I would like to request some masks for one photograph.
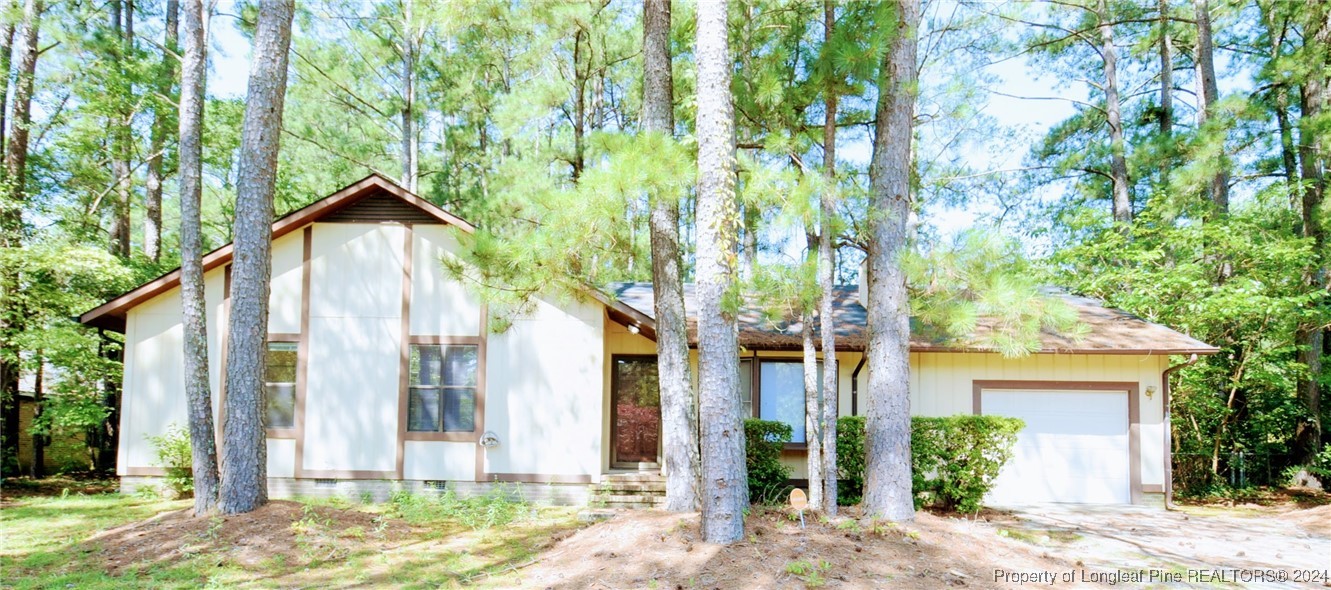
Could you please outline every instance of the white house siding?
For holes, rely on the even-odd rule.
[[[396,471],[401,339],[402,286],[405,227],[394,224],[315,224],[312,237],[307,379],[304,420],[303,469],[318,471]]]
[[[488,335],[485,429],[496,433],[500,444],[485,451],[484,470],[487,474],[530,474],[599,477],[601,466],[604,367],[606,363],[603,340],[604,312],[600,303],[537,301],[533,311],[515,319],[506,332]]]
[[[184,394],[183,335],[179,289],[174,289],[129,311],[126,322],[124,371],[118,468],[119,475],[127,475],[136,468],[149,469],[160,466],[148,437],[162,434],[171,424],[187,427],[186,403]],[[220,269],[205,278],[205,300],[208,312],[210,379],[215,408],[221,373],[220,363],[224,276]]]
[[[449,277],[441,261],[445,259],[457,259],[454,255],[460,248],[451,230],[444,226],[419,226],[414,227],[410,329],[412,335],[476,336],[480,334],[481,303],[478,297],[463,285]]]
[[[274,240],[272,250],[271,287],[269,301],[269,332],[295,334],[301,332],[301,303],[303,247],[303,232],[297,231]]]

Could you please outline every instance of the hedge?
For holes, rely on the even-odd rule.
[[[790,470],[780,460],[782,450],[785,444],[791,440],[793,433],[791,426],[782,422],[754,419],[745,419],[744,424],[746,443],[746,460],[748,489],[751,502],[764,504],[782,502],[789,487]]]
[[[915,417],[911,419],[912,489],[917,509],[925,505],[964,512],[975,512],[1004,464],[1010,459],[1017,434],[1025,425],[1021,419],[996,416],[959,415],[950,417]],[[853,504],[860,500],[865,482],[864,417],[843,417],[838,420],[837,453],[841,480],[839,504]]]

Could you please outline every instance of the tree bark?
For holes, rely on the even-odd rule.
[[[816,341],[813,327],[814,319],[814,309],[804,309],[801,318],[801,336],[803,359],[803,375],[805,398],[805,418],[806,466],[808,482],[808,505],[811,510],[820,511],[824,509],[823,455],[820,423],[822,418],[822,401],[819,389],[819,383]],[[810,242],[816,243],[816,237],[810,236]],[[810,257],[815,257],[817,252],[810,252]]]
[[[836,172],[836,120],[839,98],[836,78],[829,76],[825,89],[825,110],[823,131],[824,157],[823,168],[827,182],[820,194],[820,223],[818,245],[818,279],[821,292],[818,315],[820,326],[821,345],[824,361],[822,417],[824,478],[824,511],[831,516],[836,516],[838,509],[838,482],[839,472],[836,441],[839,414],[838,367],[836,352],[833,279],[836,261],[832,240],[835,229],[837,195]],[[832,39],[836,21],[834,0],[824,0],[824,22],[827,40]]]
[[[1097,13],[1100,23],[1098,27],[1101,40],[1100,52],[1103,58],[1104,72],[1104,91],[1106,99],[1106,112],[1111,141],[1112,210],[1114,221],[1125,225],[1131,223],[1133,215],[1126,157],[1126,147],[1121,116],[1121,106],[1117,77],[1117,52],[1115,47],[1112,26],[1105,0],[1099,0]]]
[[[15,33],[15,23],[6,21],[0,29],[0,71],[5,75],[0,75],[0,154],[4,154],[5,144],[8,137],[7,120],[9,109],[8,101],[13,52],[13,44]],[[14,6],[14,2],[6,2],[2,5],[7,12],[12,11]]]
[[[21,44],[13,49],[20,59],[15,74],[12,123],[5,153],[6,196],[0,207],[0,247],[16,250],[22,247],[23,219],[22,214],[26,197],[26,169],[36,65],[39,54],[38,46],[40,22],[43,6],[41,0],[25,0],[23,18],[18,37]],[[20,351],[15,340],[21,331],[24,314],[19,298],[19,275],[13,265],[6,264],[0,271],[0,376],[0,393],[5,437],[0,458],[17,460],[19,436],[19,399]]]
[[[868,262],[869,285],[867,313],[869,372],[865,435],[866,471],[863,505],[866,518],[880,517],[895,521],[910,521],[915,517],[911,489],[909,366],[908,350],[910,333],[908,296],[901,257],[909,246],[907,223],[911,208],[912,144],[914,105],[917,89],[917,37],[920,18],[920,0],[895,0],[898,33],[890,42],[879,77],[879,89],[870,172],[871,209],[877,212],[870,220],[871,241]]]
[[[1318,125],[1331,99],[1331,86],[1326,73],[1331,57],[1331,13],[1320,3],[1309,4],[1305,35],[1305,52],[1312,68],[1301,86],[1301,111],[1299,137],[1300,174],[1301,178],[1300,213],[1303,236],[1312,240],[1314,256],[1305,274],[1306,287],[1327,297],[1328,277],[1326,254],[1327,235],[1319,217],[1326,191],[1325,167],[1326,159],[1319,149]],[[1300,346],[1299,360],[1307,366],[1307,372],[1299,378],[1297,385],[1298,397],[1306,414],[1296,428],[1294,450],[1299,461],[1307,464],[1321,448],[1323,431],[1320,416],[1320,386],[1325,334],[1320,322],[1310,322],[1296,329],[1296,343]]]
[[[727,42],[729,1],[701,2],[696,8],[696,61],[698,166],[696,271],[697,275],[699,363],[699,393],[702,457],[702,533],[707,542],[728,544],[742,539],[747,498],[744,435],[740,414],[737,330],[735,313],[723,303],[736,287],[736,248],[738,213],[735,190],[735,141],[732,97],[730,91],[732,61]]]
[[[252,57],[238,171],[232,274],[225,412],[223,423],[224,438],[219,508],[225,515],[252,511],[267,502],[264,376],[271,266],[271,223],[286,80],[294,0],[274,0],[260,3]]]
[[[657,355],[666,482],[666,511],[687,512],[697,510],[700,504],[698,485],[699,463],[697,410],[690,381],[686,322],[679,238],[680,211],[678,197],[670,194],[654,195],[649,218],[657,341]],[[644,133],[658,133],[667,137],[673,136],[673,85],[669,36],[671,23],[670,0],[643,0],[644,52],[643,102],[641,128]]]
[[[201,218],[202,180],[202,141],[206,67],[205,9],[202,0],[185,0],[184,19],[184,47],[179,116],[179,158],[181,225],[180,230],[182,312],[185,336],[184,347],[185,390],[187,401],[189,431],[192,444],[192,460],[194,483],[194,514],[200,516],[213,512],[217,507],[219,478],[211,391],[209,381],[208,348]]]
[[[586,88],[587,76],[584,72],[582,64],[584,51],[583,46],[587,33],[579,23],[574,39],[573,67],[574,79],[574,119],[573,123],[574,149],[572,168],[572,179],[575,183],[581,176],[584,168],[586,120]]]
[[[131,233],[131,212],[132,174],[130,164],[132,134],[131,127],[131,113],[128,106],[132,92],[126,60],[131,56],[132,47],[132,5],[122,4],[121,0],[110,0],[111,29],[118,44],[112,49],[112,60],[115,68],[113,98],[116,103],[115,119],[112,123],[111,170],[115,196],[112,218],[110,251],[117,256],[126,257],[130,255]]]
[[[34,398],[34,405],[33,422],[37,423],[43,414],[44,398],[44,360],[42,351],[38,350],[35,355],[36,367],[33,392]],[[47,443],[47,437],[40,434],[35,433],[30,436],[33,449],[33,464],[31,468],[31,474],[33,478],[40,478],[45,477],[45,447]]]
[[[404,10],[404,30],[402,76],[404,103],[401,113],[403,183],[406,188],[413,193],[418,190],[418,138],[415,126],[415,108],[416,82],[415,71],[417,56],[417,44],[413,29],[414,24],[413,1],[408,1],[403,4]]]
[[[1161,67],[1160,82],[1160,110],[1159,127],[1161,135],[1168,139],[1172,134],[1172,128],[1173,108],[1172,104],[1173,64],[1172,39],[1170,33],[1170,25],[1168,0],[1159,0],[1158,4],[1160,35],[1160,63]]]
[[[161,63],[159,69],[156,103],[160,106],[155,110],[151,134],[149,158],[147,168],[143,249],[146,256],[155,262],[160,260],[162,229],[162,197],[164,177],[164,152],[171,125],[171,109],[169,104],[176,101],[173,90],[176,83],[176,65],[179,59],[178,30],[179,0],[168,0],[165,9],[165,37]]]
[[[1218,101],[1218,92],[1213,57],[1213,45],[1209,4],[1209,0],[1194,0],[1195,15],[1198,35],[1196,60],[1198,92],[1199,99],[1198,118],[1199,127],[1207,122],[1214,114],[1215,105]],[[1218,215],[1227,215],[1229,207],[1227,161],[1222,147],[1220,154],[1214,162],[1216,170],[1212,178],[1209,190],[1213,205]]]

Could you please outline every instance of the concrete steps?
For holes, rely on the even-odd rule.
[[[603,475],[601,483],[592,485],[589,506],[596,508],[626,508],[637,509],[658,507],[665,502],[665,478],[658,473],[652,472],[623,472]]]

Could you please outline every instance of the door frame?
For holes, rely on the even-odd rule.
[[[620,387],[617,363],[622,360],[629,361],[650,361],[655,365],[658,360],[657,355],[645,354],[612,354],[610,359],[611,367],[611,391],[609,412],[610,428],[610,467],[614,469],[637,469],[642,470],[657,469],[661,467],[662,460],[662,437],[660,416],[658,412],[658,437],[657,460],[652,462],[625,462],[617,460],[617,437],[618,431],[617,410]]]
[[[972,396],[973,414],[982,415],[982,395],[985,390],[1045,390],[1126,392],[1128,404],[1129,482],[1130,502],[1135,505],[1143,503],[1143,487],[1141,483],[1141,440],[1140,417],[1140,384],[1135,382],[1093,381],[1014,380],[972,380]]]

